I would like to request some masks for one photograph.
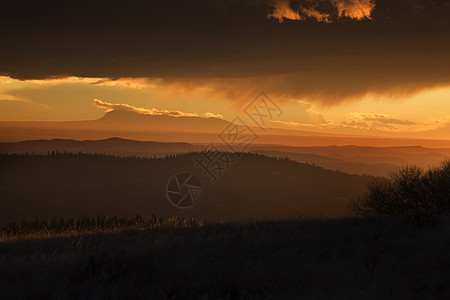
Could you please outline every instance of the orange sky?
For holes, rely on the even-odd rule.
[[[238,103],[233,99],[227,98],[227,94],[218,92],[208,85],[169,85],[146,79],[123,79],[114,81],[100,78],[82,78],[72,77],[64,79],[19,81],[8,77],[0,77],[0,121],[59,120],[79,120],[98,119],[107,111],[126,108],[143,114],[168,114],[175,111],[177,115],[225,118],[230,120],[241,114],[246,99],[241,99]],[[332,105],[325,105],[319,101],[280,97],[276,92],[266,91],[282,109],[283,114],[268,125],[272,127],[348,134],[448,139],[450,135],[450,87],[426,90],[412,95],[389,97],[369,94],[361,98]],[[252,101],[252,94],[248,93],[248,102]]]
[[[267,126],[328,133],[423,138],[449,139],[450,135],[450,0],[435,1],[421,0],[251,0],[225,1],[211,0],[135,1],[131,3],[116,0],[68,1],[32,1],[24,12],[21,2],[7,1],[0,11],[0,31],[4,47],[0,48],[0,121],[35,120],[97,120],[110,110],[125,110],[137,113],[184,116],[215,117],[231,120],[243,113],[243,109],[261,91],[266,91],[284,112]]]

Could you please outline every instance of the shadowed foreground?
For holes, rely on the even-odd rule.
[[[223,165],[222,176],[214,183],[196,163],[194,159],[199,157],[200,153],[191,153],[174,155],[163,158],[122,157],[93,154],[54,153],[49,155],[0,155],[0,226],[25,219],[76,218],[86,214],[92,216],[103,214],[111,216],[132,217],[138,212],[145,217],[155,215],[167,218],[174,215],[188,218],[205,219],[209,221],[237,221],[247,217],[253,219],[300,216],[341,216],[346,213],[346,209],[352,197],[367,190],[367,183],[371,177],[351,175],[281,158],[271,158],[261,155],[246,153],[239,157],[234,154],[228,153],[232,163]],[[170,179],[179,172],[188,172],[194,174],[201,182],[203,188],[202,199],[196,206],[188,210],[181,210],[173,205],[167,200],[166,187]]]
[[[150,298],[191,299],[304,298],[336,298],[340,299],[359,298],[443,299],[450,297],[450,217],[435,217],[426,225],[418,225],[403,218],[379,219],[359,219],[299,220],[210,224],[205,225],[191,221],[185,222],[175,219],[157,226],[153,224],[136,229],[123,228],[116,232],[111,230],[83,233],[39,235],[35,233],[30,237],[11,236],[1,238],[0,247],[0,288],[5,299],[53,299],[57,298],[118,299]]]

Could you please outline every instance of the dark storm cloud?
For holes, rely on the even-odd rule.
[[[3,3],[0,14],[2,45],[0,51],[0,74],[20,79],[33,79],[70,76],[119,78],[124,77],[162,78],[162,82],[170,84],[207,84],[232,96],[252,88],[264,88],[282,98],[308,98],[333,103],[371,93],[378,94],[402,95],[450,83],[450,1],[392,0],[375,0],[373,9],[357,18],[358,12],[350,9],[371,1],[362,0],[320,0],[286,1],[291,9],[303,14],[300,20],[279,19],[271,17],[278,1],[237,0],[147,1],[47,1]],[[328,14],[330,22],[318,22],[318,18],[306,15],[304,8],[314,10],[321,15]]]

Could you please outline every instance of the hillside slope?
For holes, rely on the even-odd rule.
[[[248,151],[269,156],[286,157],[301,163],[315,164],[325,168],[358,175],[366,175],[385,176],[400,167],[410,164],[414,164],[426,169],[450,157],[450,148],[428,148],[416,146],[402,147],[378,147],[356,146],[335,146],[291,147],[280,145],[274,145],[254,144],[249,147]],[[163,157],[169,154],[200,151],[207,145],[203,144],[194,144],[183,142],[163,142],[131,140],[114,137],[101,140],[74,140],[70,139],[30,140],[15,142],[0,142],[0,153],[46,154],[53,151],[65,152],[107,154],[123,156]],[[214,143],[221,150],[229,149],[224,144]]]
[[[245,217],[256,218],[303,215],[341,215],[345,213],[347,204],[353,196],[365,190],[368,177],[356,176],[282,159],[271,158],[254,154],[243,154],[242,158],[237,158],[215,183],[203,175],[203,170],[196,166],[193,153],[157,159],[133,158],[124,158],[108,156],[79,154],[33,155],[1,155],[0,188],[1,202],[0,219],[2,223],[24,218],[45,217],[64,217],[103,213],[107,215],[131,216],[137,213],[147,216],[154,214],[162,217],[175,215],[210,220],[233,220]],[[203,187],[203,195],[198,205],[190,209],[179,209],[170,204],[166,196],[166,186],[170,178],[178,172],[191,172],[199,178]]]
[[[0,152],[5,153],[13,153],[46,154],[53,151],[78,153],[79,152],[97,154],[106,154],[122,156],[164,156],[175,153],[190,152],[197,150],[201,150],[202,146],[195,146],[189,143],[177,142],[167,142],[139,141],[119,138],[115,137],[102,140],[82,140],[62,139],[40,140],[29,140],[17,142],[0,142]]]

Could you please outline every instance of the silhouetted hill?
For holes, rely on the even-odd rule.
[[[342,159],[335,159],[324,156],[306,153],[297,153],[277,151],[261,150],[257,150],[252,152],[274,157],[285,157],[300,162],[304,162],[317,165],[326,168],[326,169],[337,170],[351,174],[366,175],[386,176],[390,172],[397,169],[400,166],[392,164],[373,164],[358,162],[354,162]]]
[[[270,156],[286,157],[302,163],[316,164],[325,168],[361,175],[366,174],[381,176],[385,176],[400,167],[409,164],[415,164],[426,168],[450,157],[450,149],[442,148],[427,148],[418,146],[404,147],[378,147],[356,146],[325,146],[303,147],[291,147],[279,145],[263,145],[255,144],[250,147],[249,151]],[[32,140],[17,142],[0,142],[0,153],[23,153],[46,154],[51,151],[68,152],[76,152],[146,157],[163,157],[169,154],[199,151],[206,145],[177,142],[166,142],[140,141],[117,138],[110,138],[102,140],[80,140],[82,141],[63,139],[41,140]],[[216,146],[221,150],[226,150],[227,146],[217,143]]]
[[[413,164],[426,168],[435,165],[444,160],[450,158],[450,149],[446,148],[427,148],[418,146],[404,147],[379,147],[357,146],[352,145],[344,146],[334,146],[291,147],[278,145],[254,145],[249,149],[253,152],[259,153],[270,156],[285,157],[301,162],[314,163],[326,168],[339,170],[345,172],[359,174],[368,174],[380,176],[385,176],[402,166]]]
[[[95,120],[71,121],[0,121],[0,141],[16,141],[36,139],[53,139],[57,138],[82,140],[91,139],[105,139],[113,136],[127,139],[146,140],[169,142],[208,143],[214,140],[231,122],[221,119],[190,116],[182,116],[148,115],[124,111],[112,111],[105,114],[102,118]],[[427,147],[450,147],[450,140],[421,139],[394,137],[382,137],[358,135],[344,135],[340,133],[272,128],[268,127],[263,130],[250,121],[246,119],[247,125],[251,127],[254,132],[258,134],[258,144],[275,144],[293,146],[308,146],[349,145],[382,146],[398,146],[421,145]]]
[[[68,139],[36,140],[32,140],[17,142],[4,143],[0,142],[0,152],[7,153],[23,153],[46,154],[50,151],[69,152],[76,152],[106,154],[133,156],[164,156],[171,153],[191,152],[200,149],[200,146],[195,146],[188,143],[178,142],[171,143],[167,142],[140,141],[117,138],[110,138],[102,140],[86,140],[80,141]]]
[[[217,183],[212,184],[209,178],[203,176],[203,170],[195,166],[192,153],[157,159],[133,158],[122,158],[110,156],[78,154],[32,155],[1,155],[0,191],[1,199],[0,222],[38,217],[43,218],[77,216],[84,214],[94,215],[100,213],[108,215],[131,216],[138,212],[145,216],[154,214],[162,217],[174,215],[212,220],[231,220],[246,217],[257,218],[302,215],[341,215],[345,213],[346,207],[352,196],[365,191],[368,178],[329,170],[284,159],[269,158],[261,155],[245,154],[224,173]],[[203,187],[203,196],[198,205],[190,209],[180,209],[171,205],[166,197],[165,191],[167,183],[172,176],[181,171],[194,173],[201,180]]]

